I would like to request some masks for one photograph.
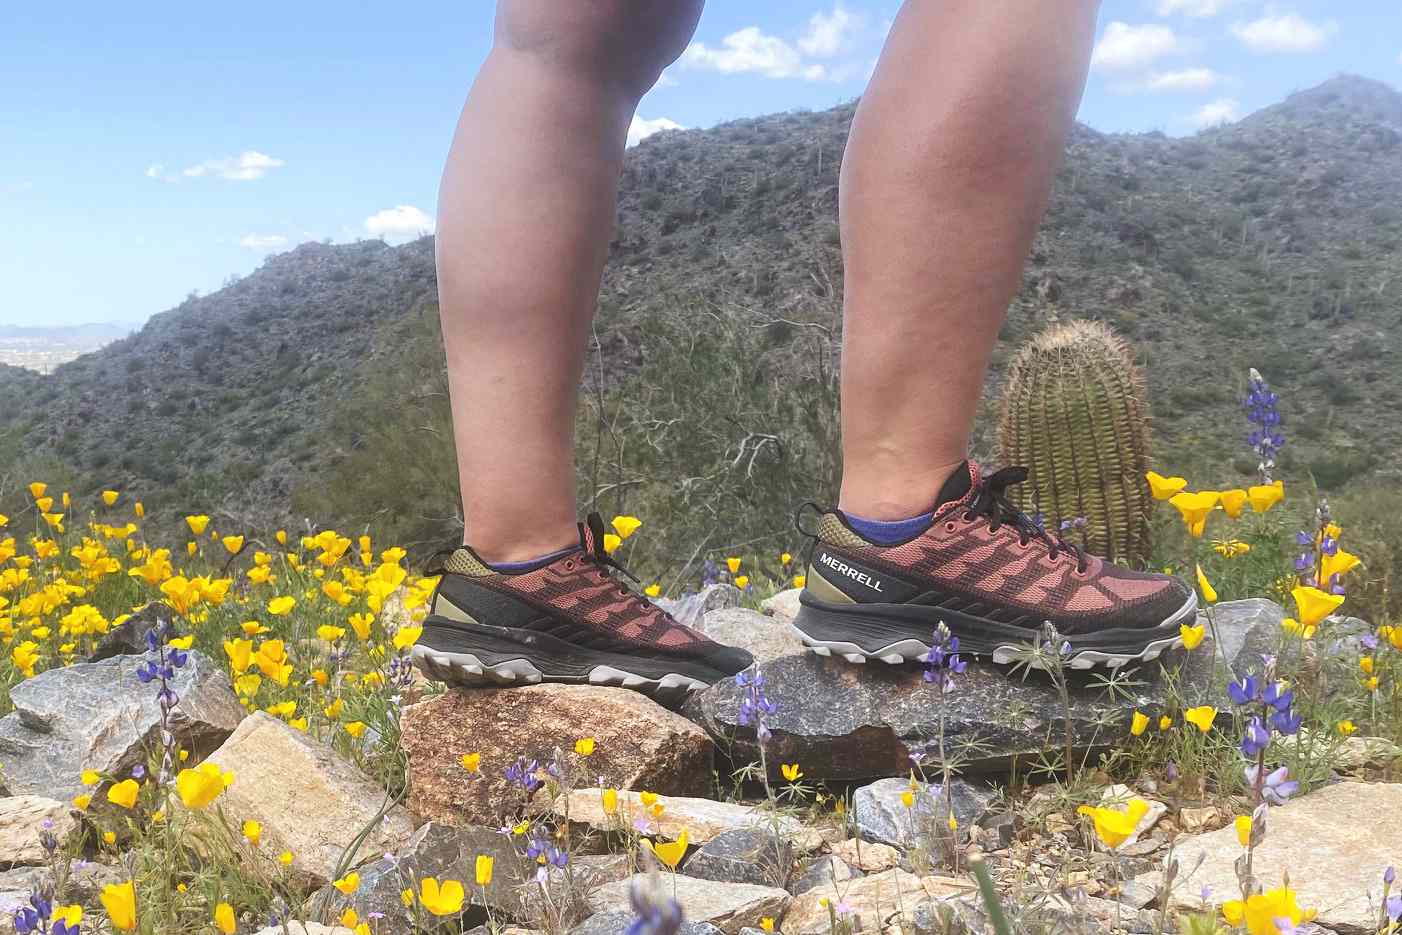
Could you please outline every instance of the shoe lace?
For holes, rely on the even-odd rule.
[[[1077,572],[1084,573],[1087,567],[1086,556],[1080,546],[1066,540],[1060,533],[1050,533],[1044,525],[1020,509],[1006,495],[1007,488],[1025,481],[1029,473],[1026,467],[1005,467],[982,479],[974,490],[974,495],[964,513],[965,518],[983,517],[988,520],[990,532],[1005,524],[1016,529],[1020,544],[1026,546],[1034,539],[1041,540],[1048,548],[1049,557],[1056,561],[1064,550],[1075,559]]]
[[[597,514],[591,514],[587,521],[592,530],[593,550],[583,550],[580,555],[581,562],[593,566],[600,575],[611,580],[616,584],[621,595],[633,598],[644,610],[656,607],[651,602],[614,576],[611,572],[618,572],[634,583],[641,584],[640,579],[606,551],[603,544],[602,522],[597,518]]]

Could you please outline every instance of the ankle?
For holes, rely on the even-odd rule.
[[[490,565],[529,563],[552,554],[579,547],[578,530],[544,530],[528,535],[493,535],[485,528],[473,528],[470,533],[468,544],[481,559]]]
[[[962,460],[913,469],[908,466],[871,471],[854,470],[844,473],[838,505],[844,513],[879,522],[897,522],[911,519],[929,512],[938,505],[939,493],[955,471],[967,463]]]

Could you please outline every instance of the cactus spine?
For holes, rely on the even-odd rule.
[[[1002,402],[999,437],[1001,463],[1028,467],[1029,480],[1009,493],[1022,508],[1041,510],[1051,531],[1063,520],[1085,517],[1085,527],[1062,534],[1094,553],[1141,568],[1149,559],[1152,499],[1143,476],[1149,467],[1149,434],[1145,382],[1128,345],[1102,322],[1074,321],[1051,326],[1020,351],[1009,371]]]

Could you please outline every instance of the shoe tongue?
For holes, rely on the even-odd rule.
[[[936,511],[945,506],[959,501],[967,497],[976,485],[979,478],[979,468],[975,462],[967,460],[954,470],[944,483],[937,496],[935,507]]]

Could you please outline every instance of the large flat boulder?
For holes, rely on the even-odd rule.
[[[792,816],[780,814],[776,818],[759,807],[695,797],[659,796],[656,804],[662,806],[661,815],[654,815],[642,804],[640,793],[627,791],[618,793],[616,814],[605,813],[601,792],[597,789],[577,789],[557,798],[550,806],[556,815],[601,831],[614,831],[643,820],[650,835],[673,840],[685,829],[690,845],[703,845],[730,831],[743,830],[770,830],[776,820],[780,835],[803,853],[821,847],[822,840],[818,832]]]
[[[787,622],[744,608],[735,607],[711,611],[704,616],[697,628],[711,640],[726,645],[740,647],[750,652],[756,663],[763,665],[774,659],[803,651],[803,644]]]
[[[0,863],[23,865],[43,864],[49,862],[51,856],[41,844],[45,835],[50,835],[55,843],[62,843],[78,825],[69,804],[36,795],[21,795],[0,798]]]
[[[310,885],[321,885],[332,879],[346,849],[367,827],[368,832],[350,866],[393,852],[414,833],[409,813],[401,806],[388,803],[388,793],[327,745],[264,712],[249,715],[208,760],[236,777],[218,801],[233,821],[256,820],[263,826],[263,848],[274,854],[288,849],[294,854],[290,870]]]
[[[66,802],[85,790],[79,778],[85,768],[123,776],[160,746],[160,710],[157,700],[157,683],[140,683],[135,671],[147,658],[136,654],[119,656],[48,670],[11,688],[10,696],[16,710],[0,719],[0,782],[10,794],[35,794]],[[177,670],[171,686],[180,698],[170,721],[177,742],[197,759],[226,739],[246,716],[222,667],[198,651],[189,651],[187,665]]]
[[[500,826],[508,813],[526,802],[523,791],[505,778],[504,771],[523,755],[547,764],[558,750],[572,757],[577,738],[594,737],[594,751],[580,767],[588,783],[682,795],[702,795],[708,791],[713,767],[714,744],[695,724],[638,693],[620,688],[548,683],[517,688],[450,691],[406,708],[402,721],[402,744],[409,758],[410,810],[419,818],[456,824]],[[481,753],[480,772],[470,774],[460,762],[466,753]]]
[[[1317,909],[1317,924],[1342,933],[1373,932],[1377,921],[1377,901],[1386,867],[1402,865],[1402,784],[1345,782],[1331,785],[1269,810],[1264,840],[1253,852],[1253,874],[1266,889],[1280,886],[1286,872],[1301,907]],[[1182,869],[1172,897],[1177,908],[1199,909],[1204,905],[1201,895],[1206,886],[1212,904],[1239,897],[1240,889],[1234,864],[1243,851],[1231,825],[1212,832],[1177,838],[1173,855]],[[1161,871],[1137,877],[1135,881],[1157,888],[1161,882]]]

